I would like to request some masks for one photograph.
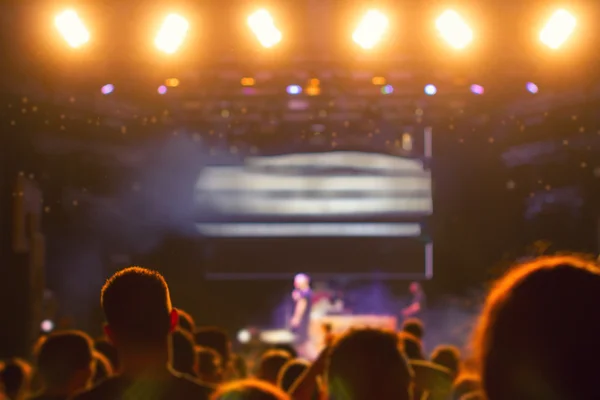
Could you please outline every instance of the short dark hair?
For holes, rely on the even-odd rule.
[[[52,333],[47,337],[38,350],[37,357],[37,369],[45,385],[54,387],[67,385],[75,373],[83,369],[90,368],[93,360],[92,349],[92,340],[87,334],[81,331],[71,330],[73,331],[63,331]]]
[[[95,367],[93,379],[93,383],[96,384],[110,377],[114,372],[110,362],[106,356],[102,353],[94,349],[93,353],[93,357],[95,361]]]
[[[423,360],[424,358],[421,341],[416,337],[406,332],[401,332],[399,336],[401,341],[402,348],[406,357],[410,360]]]
[[[398,334],[377,329],[365,328],[363,329],[352,329],[336,340],[330,351],[326,368],[326,381],[331,398],[343,398],[347,400],[368,400],[378,398],[394,398],[400,400],[409,400],[412,395],[413,372],[401,350]]]
[[[254,379],[238,381],[220,387],[216,393],[215,392],[211,398],[213,400],[287,400],[289,399],[288,395],[278,388],[265,382]]]
[[[285,391],[287,392],[294,384],[303,373],[309,368],[310,364],[306,361],[299,359],[292,359],[287,362],[281,369],[278,376],[277,385]]]
[[[171,333],[171,364],[173,369],[181,373],[193,375],[195,374],[195,370],[198,360],[192,335],[188,331],[178,328]]]
[[[261,357],[259,365],[258,378],[273,384],[277,384],[279,374],[282,368],[291,358],[290,354],[283,350],[268,350]]]
[[[423,323],[420,319],[416,318],[410,318],[405,320],[402,326],[402,331],[410,334],[414,336],[420,340],[422,340],[424,335],[424,327]]]
[[[439,345],[433,350],[431,357],[431,361],[450,370],[455,377],[457,375],[460,369],[460,360],[461,356],[460,351],[457,347],[450,345]]]
[[[222,360],[224,368],[229,363],[231,356],[231,341],[227,332],[220,328],[212,326],[208,327],[203,327],[196,330],[194,334],[195,342],[198,346],[211,348],[218,352]]]
[[[105,356],[110,363],[111,369],[114,371],[118,371],[120,367],[118,352],[114,345],[109,342],[106,338],[102,337],[95,340],[94,345],[94,349],[98,352]]]
[[[0,384],[3,384],[5,392],[9,398],[17,397],[24,390],[28,390],[31,378],[31,366],[25,361],[19,358],[14,358],[5,362],[0,371]]]
[[[595,369],[583,366],[600,359],[600,320],[596,318],[600,305],[600,271],[597,264],[577,256],[538,257],[532,262],[520,265],[503,276],[489,293],[476,330],[473,346],[480,368],[480,374],[486,397],[492,400],[512,398],[540,398],[569,399],[597,397],[597,376]]]
[[[203,347],[196,347],[195,351],[197,355],[198,361],[198,372],[202,377],[203,375],[212,376],[216,375],[221,372],[222,366],[221,357],[214,349]]]
[[[117,272],[107,281],[102,289],[101,298],[101,304],[108,324],[112,331],[123,340],[129,341],[140,344],[152,343],[166,339],[170,329],[170,320],[171,304],[168,286],[161,274],[157,272],[139,267],[130,267]]]
[[[190,314],[179,308],[176,308],[176,309],[178,316],[178,326],[182,329],[187,331],[193,334],[195,330],[195,322],[193,318]]]

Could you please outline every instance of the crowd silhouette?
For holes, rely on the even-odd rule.
[[[105,318],[104,337],[93,340],[84,332],[76,330],[59,330],[39,338],[32,349],[33,357],[30,362],[20,359],[5,360],[0,366],[0,398],[14,400],[96,400],[175,400],[179,399],[250,400],[327,400],[443,400],[447,399],[534,400],[600,399],[595,366],[600,356],[600,321],[593,316],[600,310],[600,270],[596,263],[577,256],[545,256],[517,265],[502,276],[490,290],[468,346],[464,350],[451,345],[439,345],[428,354],[421,343],[427,335],[427,326],[417,318],[405,319],[399,332],[357,326],[339,335],[329,337],[325,348],[315,360],[303,360],[290,348],[280,347],[267,350],[249,359],[233,352],[231,340],[225,331],[217,327],[198,327],[190,314],[172,306],[167,283],[158,272],[138,267],[124,268],[108,279],[101,292],[100,299]]]

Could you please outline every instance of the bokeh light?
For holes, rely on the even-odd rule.
[[[167,93],[168,89],[165,85],[160,85],[162,86],[159,86],[158,90],[157,90],[160,95],[163,95]]]
[[[437,89],[435,85],[431,84],[429,84],[425,86],[424,91],[426,95],[432,96],[436,94],[437,93]]]
[[[381,88],[381,92],[382,94],[387,95],[392,94],[394,90],[392,86],[388,84],[389,85],[386,85]]]
[[[101,93],[105,95],[107,95],[113,92],[114,90],[114,85],[112,84],[105,84],[101,89]]]
[[[255,79],[251,77],[245,77],[241,79],[241,85],[244,86],[254,86],[255,84]]]
[[[559,9],[552,15],[540,33],[540,41],[550,48],[553,49],[558,49],[571,35],[574,31],[577,25],[577,19],[570,13],[563,9]]]
[[[289,85],[286,90],[288,94],[293,95],[297,95],[301,93],[302,92],[302,88],[298,85]]]
[[[178,87],[180,83],[179,79],[175,78],[168,78],[170,79],[166,79],[165,84],[169,87]]]
[[[282,33],[275,25],[274,20],[270,13],[266,9],[262,9],[255,12],[248,17],[247,23],[261,45],[266,48],[270,48],[282,41]]]
[[[480,95],[484,94],[484,90],[483,86],[475,84],[473,84],[470,89],[473,94]]]
[[[83,22],[74,10],[67,10],[55,17],[55,26],[68,45],[73,48],[78,48],[89,42],[90,38],[90,34]]]
[[[155,39],[155,46],[161,51],[168,54],[173,54],[178,50],[183,43],[189,29],[189,22],[183,17],[177,14],[169,14],[165,19]]]
[[[458,13],[452,10],[447,10],[439,16],[436,22],[436,28],[444,40],[452,47],[458,49],[464,49],[473,39],[473,32],[470,28]]]
[[[41,331],[45,333],[49,333],[54,330],[55,325],[53,321],[48,319],[41,321],[40,327]]]
[[[249,330],[245,329],[242,330],[237,333],[237,339],[240,343],[244,344],[249,342],[251,339],[251,333]]]
[[[380,42],[387,29],[389,24],[389,20],[384,14],[377,10],[369,10],[364,16],[352,36],[354,42],[364,49],[372,49],[376,44]]]
[[[530,82],[526,84],[526,90],[531,93],[534,94],[538,93],[539,89],[537,85],[531,82]]]

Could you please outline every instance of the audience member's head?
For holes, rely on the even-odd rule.
[[[406,332],[402,332],[399,336],[401,341],[401,345],[404,353],[409,360],[423,360],[424,358],[421,341],[416,337]]]
[[[169,332],[174,328],[177,322],[177,312],[172,310],[168,286],[164,279],[158,272],[138,267],[130,267],[115,273],[106,283],[102,289],[101,302],[107,323],[106,332],[112,343],[121,351],[125,350],[130,352],[141,353],[142,349],[155,348],[166,349]]]
[[[481,391],[477,391],[466,394],[459,399],[461,400],[486,400],[485,394]]]
[[[410,318],[405,320],[402,326],[402,331],[408,333],[412,335],[420,340],[422,340],[424,336],[424,328],[423,324],[421,320],[416,318]]]
[[[91,382],[93,371],[92,340],[85,333],[78,331],[60,331],[49,335],[39,348],[37,354],[37,370],[41,379],[43,393],[71,396],[77,392],[86,388]]]
[[[272,347],[276,350],[281,350],[285,351],[289,354],[291,358],[296,358],[298,357],[298,353],[296,349],[292,345],[288,344],[279,344]]]
[[[178,327],[192,334],[195,332],[195,322],[192,316],[183,310],[179,308],[176,309],[178,316]]]
[[[282,350],[269,350],[262,355],[259,363],[257,377],[260,379],[270,383],[276,386],[279,373],[282,368],[291,358],[290,354]]]
[[[0,381],[4,388],[4,392],[10,400],[20,400],[25,399],[29,392],[32,376],[32,367],[26,362],[24,360],[15,358],[5,362],[0,372]]]
[[[431,357],[431,361],[436,364],[440,365],[446,368],[452,372],[454,377],[458,375],[460,371],[460,351],[457,347],[449,345],[441,345],[436,347],[432,353]]]
[[[331,348],[326,369],[326,381],[329,398],[334,399],[357,400],[388,399],[409,400],[412,395],[413,372],[401,350],[399,338],[395,333],[374,329],[356,329],[348,332],[340,337]]]
[[[96,384],[112,376],[114,372],[112,368],[111,364],[107,357],[103,354],[95,350],[93,352],[93,356],[95,363],[95,368],[93,378],[93,383]]]
[[[174,370],[184,374],[195,375],[198,361],[192,334],[180,328],[176,328],[171,335],[171,365]]]
[[[232,359],[232,366],[234,374],[235,379],[246,379],[248,376],[248,367],[245,359],[241,356],[237,354],[233,354]]]
[[[212,396],[212,400],[289,400],[288,395],[275,386],[265,382],[257,380],[246,380],[242,381],[239,381],[223,386]]]
[[[600,358],[600,319],[596,317],[600,306],[600,273],[596,265],[575,256],[540,257],[529,263],[519,266],[505,275],[490,292],[480,318],[474,346],[480,364],[482,384],[486,395],[490,400],[519,399],[575,399],[594,398],[598,396],[597,377],[596,369],[592,367]]]
[[[105,356],[108,361],[110,362],[112,371],[114,372],[118,371],[120,366],[118,354],[117,350],[106,338],[102,337],[95,340],[94,345],[94,349],[98,352]]]
[[[194,335],[196,345],[198,346],[210,348],[214,349],[220,356],[224,370],[228,368],[231,358],[232,346],[231,341],[227,333],[223,330],[217,327],[203,327],[198,329],[197,329]]]
[[[481,382],[478,376],[470,374],[472,375],[462,375],[458,377],[455,381],[453,385],[452,392],[452,400],[460,400],[464,396],[470,393],[477,392],[481,390]]]
[[[196,347],[197,359],[198,359],[197,370],[197,375],[201,381],[214,384],[220,384],[223,378],[223,369],[221,363],[221,357],[214,349],[202,347]]]
[[[310,364],[306,361],[299,359],[292,359],[287,362],[281,369],[278,378],[277,384],[283,391],[287,392],[302,374],[309,368]]]

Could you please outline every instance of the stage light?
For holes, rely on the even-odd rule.
[[[539,90],[537,85],[531,82],[530,82],[526,84],[526,88],[530,93],[534,94],[538,93]]]
[[[262,9],[257,11],[249,16],[247,22],[250,28],[262,46],[269,49],[279,43],[282,39],[282,34],[277,28],[271,15],[268,11]]]
[[[286,90],[288,94],[293,95],[297,95],[301,93],[302,92],[302,88],[298,85],[289,85]]]
[[[41,322],[40,327],[41,331],[45,333],[49,333],[53,331],[55,326],[54,322],[52,320],[46,319]]]
[[[362,19],[352,36],[353,40],[361,47],[364,49],[372,49],[381,40],[387,29],[389,24],[388,18],[384,14],[377,10],[369,10]]]
[[[55,17],[55,26],[68,45],[73,48],[78,48],[89,42],[90,38],[90,34],[85,25],[78,15],[74,10],[67,10]]]
[[[169,14],[165,19],[155,39],[155,46],[161,51],[168,54],[173,54],[178,50],[183,43],[189,29],[189,24],[187,20],[178,14]]]
[[[552,15],[540,33],[540,41],[550,48],[553,49],[557,49],[566,41],[576,28],[577,22],[576,18],[569,12],[563,9],[559,9]]]
[[[165,84],[168,87],[178,87],[180,83],[178,79],[176,78],[168,78],[170,79],[166,79]]]
[[[246,77],[241,79],[241,85],[244,86],[254,86],[255,82],[255,79],[250,77]]]
[[[107,95],[113,92],[114,90],[114,85],[110,84],[106,84],[108,85],[104,85],[101,89],[101,93],[105,95]]]
[[[306,94],[309,96],[318,96],[321,92],[321,91],[320,87],[316,86],[310,86],[306,88]]]
[[[161,87],[160,85],[157,91],[160,95],[162,95],[166,94],[168,90],[166,86],[165,85],[161,85]]]
[[[251,341],[251,332],[248,330],[244,329],[240,331],[239,331],[237,335],[237,338],[240,343],[245,344]]]
[[[372,79],[372,83],[373,85],[382,86],[386,84],[386,79],[383,77],[373,77]]]
[[[433,84],[429,84],[425,86],[424,91],[426,95],[432,96],[436,94],[437,93],[437,89]]]
[[[472,85],[471,86],[471,91],[473,94],[480,95],[484,94],[484,90],[483,86],[475,84],[474,84]]]
[[[464,49],[473,39],[473,33],[471,29],[457,12],[451,10],[447,10],[439,16],[436,22],[436,28],[444,40],[453,47],[457,49]]]
[[[390,85],[386,85],[381,88],[381,93],[385,95],[387,95],[392,94],[394,90],[392,86]]]

